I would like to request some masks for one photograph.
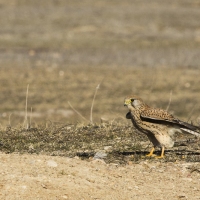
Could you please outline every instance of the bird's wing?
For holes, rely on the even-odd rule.
[[[191,124],[182,121],[176,118],[172,115],[167,112],[167,111],[160,109],[154,109],[150,108],[148,109],[143,111],[140,116],[142,120],[154,123],[169,124],[174,124],[180,127],[180,129],[185,131],[191,133],[189,130],[197,132],[199,135],[200,137],[200,128]]]
[[[147,120],[148,122],[148,120],[156,123],[158,121],[163,121],[164,123],[164,121],[173,123],[177,123],[177,119],[173,117],[174,116],[170,114],[166,111],[161,109],[156,109],[151,108],[147,109],[140,113],[142,114],[140,115],[143,120]]]

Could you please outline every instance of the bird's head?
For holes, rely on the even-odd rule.
[[[144,104],[141,98],[134,96],[129,96],[125,98],[124,102],[124,106],[127,106],[129,109],[134,107],[135,108],[140,108],[143,104],[144,106]]]

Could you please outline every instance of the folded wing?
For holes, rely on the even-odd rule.
[[[199,137],[200,137],[200,128],[191,124],[182,121],[176,118],[172,115],[167,112],[167,111],[160,109],[154,109],[150,108],[142,112],[140,116],[142,120],[147,121],[153,123],[168,124],[172,124],[176,125],[182,130],[186,132],[190,133]]]

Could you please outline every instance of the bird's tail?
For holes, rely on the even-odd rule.
[[[179,128],[182,130],[186,132],[194,135],[198,137],[200,137],[200,133],[196,131],[191,130],[186,128]]]
[[[186,122],[180,121],[179,122],[180,126],[181,125],[180,129],[186,132],[194,135],[198,137],[200,137],[200,127],[195,126]]]

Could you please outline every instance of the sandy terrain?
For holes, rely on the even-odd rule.
[[[155,162],[146,161],[142,161],[138,164],[129,163],[128,165],[107,164],[102,160],[96,160],[90,159],[89,161],[81,160],[77,157],[73,158],[61,157],[54,157],[39,155],[29,155],[7,154],[1,153],[0,158],[1,166],[0,171],[1,175],[0,182],[0,198],[12,200],[22,199],[26,200],[33,199],[80,199],[100,199],[104,200],[107,199],[112,200],[121,199],[146,199],[150,200],[173,199],[186,199],[195,200],[200,199],[200,163],[187,163],[183,162],[171,163],[165,163],[159,160],[155,160]]]

